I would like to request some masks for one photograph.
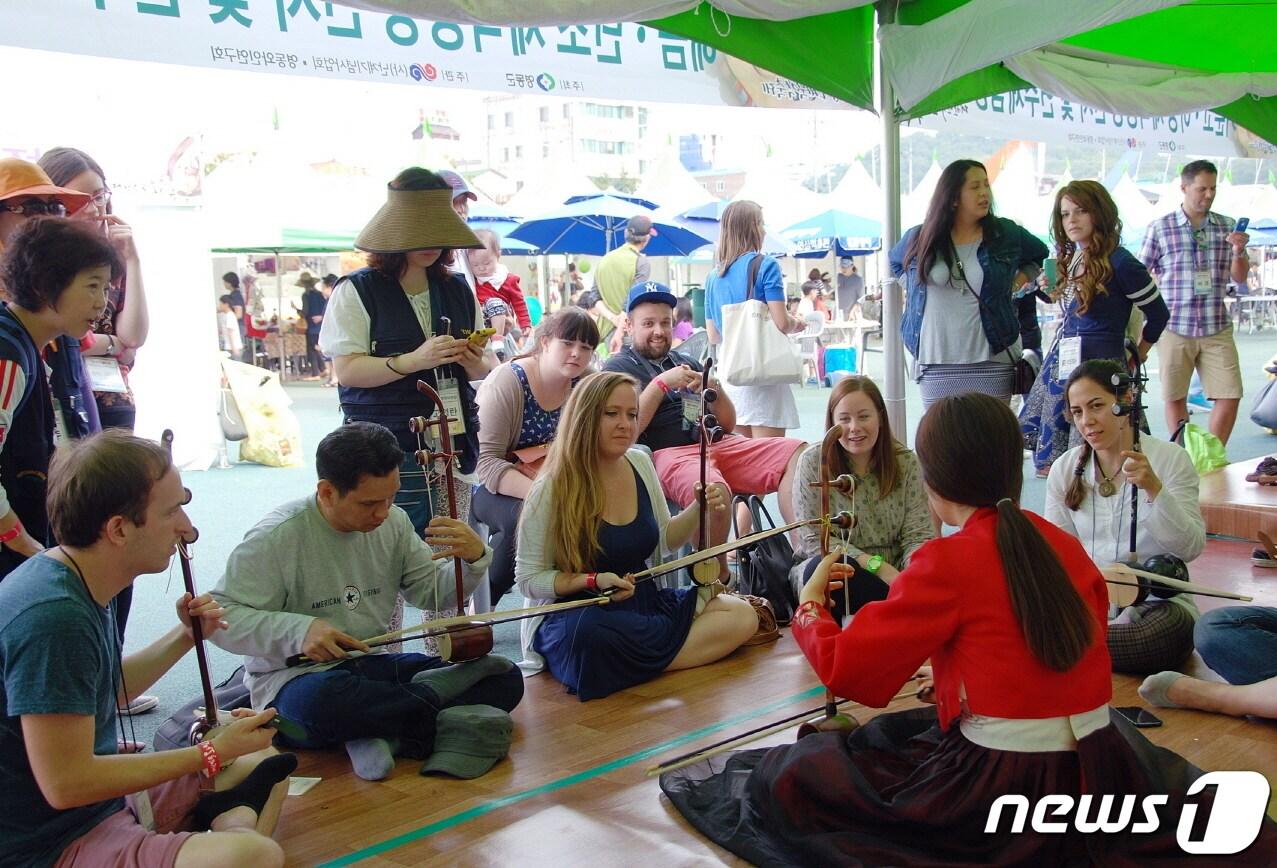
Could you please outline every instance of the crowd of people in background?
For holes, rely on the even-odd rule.
[[[318,444],[315,494],[271,510],[234,551],[213,594],[181,599],[171,633],[135,656],[122,654],[133,579],[162,568],[190,529],[180,477],[164,449],[129,435],[135,411],[127,377],[148,330],[141,260],[129,226],[113,213],[104,171],[84,153],[60,147],[35,163],[0,159],[0,709],[0,757],[10,783],[0,795],[0,830],[29,860],[75,864],[127,852],[168,865],[181,853],[219,864],[282,864],[272,833],[293,759],[270,746],[344,749],[357,776],[384,779],[400,755],[423,759],[422,772],[479,777],[508,751],[524,672],[545,671],[585,703],[678,670],[708,665],[769,634],[766,602],[739,596],[725,553],[689,587],[647,580],[646,570],[683,548],[728,540],[738,495],[776,495],[784,521],[805,520],[785,582],[799,600],[793,633],[819,677],[843,696],[881,705],[909,680],[926,680],[937,708],[880,716],[857,736],[737,755],[723,771],[662,779],[675,805],[716,841],[755,859],[791,846],[820,861],[839,859],[849,842],[887,863],[953,855],[995,863],[1084,854],[1085,840],[973,836],[973,819],[993,792],[1132,791],[1183,773],[1183,762],[1109,715],[1113,671],[1148,675],[1141,690],[1151,703],[1273,716],[1273,611],[1252,607],[1203,618],[1186,595],[1117,603],[1101,570],[1124,559],[1176,573],[1205,545],[1195,471],[1181,446],[1137,433],[1115,406],[1131,400],[1132,373],[1157,346],[1167,424],[1177,429],[1194,369],[1215,402],[1211,430],[1226,443],[1241,395],[1240,366],[1224,304],[1228,282],[1246,279],[1248,236],[1211,209],[1218,171],[1203,160],[1183,168],[1181,206],[1151,225],[1138,256],[1120,247],[1121,217],[1098,183],[1070,182],[1055,197],[1050,248],[1014,221],[996,216],[986,167],[970,159],[945,167],[925,217],[888,252],[891,271],[905,286],[901,331],[925,407],[915,453],[894,438],[880,389],[862,373],[840,380],[826,402],[823,445],[785,436],[801,425],[791,383],[724,380],[692,348],[692,306],[653,278],[645,249],[657,229],[645,214],[629,219],[624,243],[598,262],[589,292],[572,266],[557,289],[566,304],[538,321],[494,234],[472,231],[465,219],[474,195],[460,174],[414,167],[400,172],[355,242],[368,264],[345,275],[299,275],[305,373],[336,388],[343,421]],[[832,308],[830,275],[813,268],[791,312],[778,260],[763,252],[764,216],[756,202],[727,205],[705,291],[705,339],[714,357],[758,351],[732,323],[741,304],[760,304],[759,339],[787,341],[817,319],[863,316],[864,282],[852,261],[840,260]],[[142,692],[191,647],[195,620],[219,646],[245,657],[253,707],[198,747],[116,761],[139,747],[115,736],[120,717],[155,706]],[[445,652],[369,654],[365,638],[399,628],[407,601],[430,623],[482,588],[493,605],[516,589],[528,605],[608,602],[548,612],[524,622],[520,662],[492,654],[450,665]],[[264,319],[254,275],[224,274],[216,325],[223,352],[255,364],[282,323]],[[433,389],[446,413],[452,454],[424,457],[411,418],[435,414],[417,384]],[[815,484],[833,471],[853,481],[830,500],[856,514],[831,554]],[[1197,644],[1234,684],[1226,693],[1175,673]],[[1025,447],[1048,486],[1045,518],[1020,508]],[[1112,840],[1127,854],[1149,859],[1174,845],[1166,836]],[[147,830],[133,794],[145,789],[167,819]],[[704,440],[698,423],[709,387],[721,439]],[[1062,322],[1044,348],[1038,304],[1058,305]],[[941,811],[937,799],[980,769],[979,781]],[[235,772],[201,795],[197,773],[214,776],[235,757]],[[186,815],[210,835],[167,833]],[[891,794],[926,777],[913,802]],[[1124,512],[1134,490],[1143,500],[1137,519]],[[276,712],[306,734],[276,731]]]

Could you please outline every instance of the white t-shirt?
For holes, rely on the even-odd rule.
[[[367,355],[371,350],[371,323],[369,315],[354,285],[347,279],[342,279],[334,289],[329,299],[319,337],[319,345],[325,354],[333,357],[358,354]],[[424,334],[429,337],[434,335],[429,290],[408,298]],[[480,327],[483,322],[483,315],[476,296],[472,293],[475,309],[475,323]]]

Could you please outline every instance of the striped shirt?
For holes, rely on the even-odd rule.
[[[1157,281],[1170,311],[1169,330],[1184,337],[1202,337],[1218,334],[1231,324],[1224,303],[1230,273],[1232,252],[1227,237],[1233,230],[1235,220],[1211,211],[1200,229],[1195,230],[1181,207],[1148,225],[1139,258]],[[1200,270],[1210,273],[1211,289],[1210,294],[1197,295],[1194,291],[1194,274]]]

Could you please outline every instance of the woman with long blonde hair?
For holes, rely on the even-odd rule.
[[[662,672],[708,664],[732,652],[754,634],[759,624],[751,606],[742,599],[687,589],[659,589],[650,581],[632,582],[627,576],[645,570],[653,558],[678,549],[690,540],[698,528],[699,508],[696,502],[671,518],[651,458],[634,447],[638,433],[638,383],[628,375],[603,371],[581,379],[564,406],[559,427],[542,473],[526,499],[519,527],[516,582],[529,603],[583,599],[610,591],[612,600],[606,605],[569,610],[524,623],[524,653],[530,665],[546,668],[583,702],[647,681]],[[706,494],[708,510],[726,511],[729,498],[725,487],[713,483]]]
[[[728,205],[721,217],[715,268],[706,279],[706,327],[711,344],[720,345],[729,338],[723,332],[722,306],[743,303],[749,296],[766,302],[772,324],[782,333],[789,334],[804,331],[805,323],[787,313],[784,281],[776,258],[761,253],[764,234],[763,212],[758,203],[741,199]],[[736,432],[748,437],[782,437],[785,430],[799,427],[796,403],[789,385],[734,386],[724,381],[723,386],[736,408]]]
[[[1083,180],[1070,182],[1058,191],[1053,209],[1051,233],[1056,249],[1057,279],[1051,298],[1059,303],[1063,320],[1019,417],[1027,444],[1033,451],[1038,476],[1047,476],[1055,459],[1082,441],[1068,418],[1065,383],[1080,363],[1093,359],[1110,359],[1126,364],[1125,335],[1134,308],[1139,307],[1145,318],[1137,354],[1142,361],[1169,321],[1169,311],[1148,271],[1135,256],[1120,245],[1122,226],[1117,207],[1106,188],[1097,181]]]

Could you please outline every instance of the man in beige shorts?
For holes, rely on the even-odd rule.
[[[1182,207],[1149,224],[1139,257],[1157,282],[1170,310],[1170,321],[1157,346],[1167,428],[1173,434],[1188,417],[1187,397],[1193,369],[1199,371],[1206,396],[1214,402],[1209,425],[1211,432],[1226,444],[1234,427],[1243,390],[1239,361],[1231,323],[1224,303],[1229,279],[1239,284],[1246,280],[1249,263],[1246,247],[1249,235],[1234,231],[1236,220],[1210,211],[1216,193],[1217,169],[1210,161],[1200,160],[1187,164],[1181,172]]]

